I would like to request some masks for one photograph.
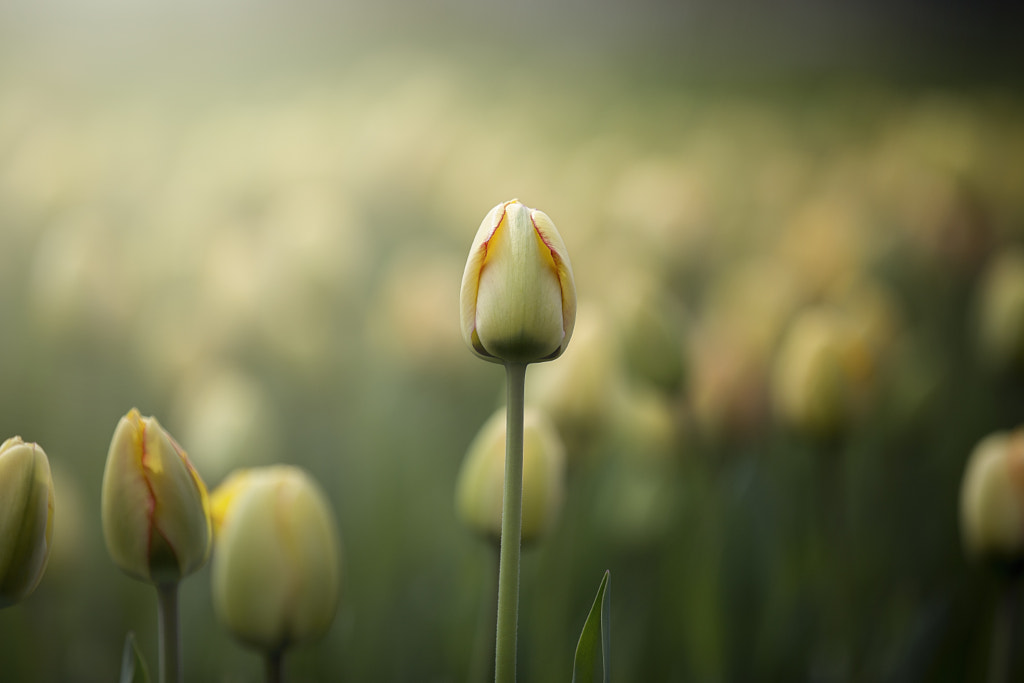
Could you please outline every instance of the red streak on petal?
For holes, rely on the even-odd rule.
[[[487,265],[487,257],[490,247],[490,242],[499,228],[506,218],[505,208],[510,202],[506,202],[503,206],[503,210],[501,216],[491,230],[486,239],[481,242],[479,249],[481,253],[480,264],[476,274],[476,285],[477,289],[474,293],[474,301],[479,293],[480,279],[484,270]]]
[[[162,533],[155,526],[157,500],[154,489],[148,475],[148,471],[146,465],[146,461],[148,454],[146,446],[146,424],[139,419],[140,433],[139,432],[140,439],[139,446],[140,456],[139,460],[142,479],[147,489],[149,502],[147,512],[147,526],[146,555],[147,563],[151,556],[154,533]]]
[[[556,257],[556,251],[551,245],[545,238],[543,232],[537,225],[531,211],[530,216],[531,223],[538,237],[545,245],[548,248],[552,255],[552,257]]]
[[[559,254],[553,246],[548,242],[543,233],[538,227],[531,212],[530,217],[531,223],[535,230],[536,235],[549,251],[551,258],[557,267],[561,268],[562,260]],[[561,278],[558,276],[559,284],[561,288]]]

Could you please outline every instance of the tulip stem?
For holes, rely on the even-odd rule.
[[[284,679],[283,674],[283,661],[284,649],[273,650],[266,653],[265,661],[266,683],[282,683]]]
[[[478,619],[467,679],[468,683],[484,683],[493,676],[493,671],[495,636],[491,629],[496,620],[496,605],[497,573],[500,549],[499,541],[488,539],[487,548],[487,565]]]
[[[178,582],[162,583],[157,586],[159,627],[159,647],[160,683],[182,683],[181,650],[180,627],[178,605]]]
[[[1020,615],[1021,577],[1014,575],[1006,578],[1001,588],[995,611],[992,641],[990,656],[989,683],[1007,683],[1013,679],[1012,672],[1016,657],[1016,641],[1019,629]]]
[[[516,667],[522,506],[524,400],[526,363],[505,363],[507,384],[506,433],[506,454],[501,539],[500,544],[495,673],[495,683],[513,683],[516,679]]]

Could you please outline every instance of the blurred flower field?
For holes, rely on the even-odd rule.
[[[135,629],[144,650],[156,642],[152,594],[120,573],[103,550],[99,496],[105,453],[118,418],[134,406],[161,419],[212,489],[234,468],[278,462],[303,466],[321,485],[335,511],[342,543],[341,607],[326,639],[297,649],[289,666],[296,681],[463,681],[468,674],[482,602],[494,599],[491,550],[455,517],[455,484],[466,449],[504,395],[501,371],[476,360],[459,337],[458,290],[467,249],[483,214],[513,196],[553,217],[571,253],[580,303],[576,333],[562,360],[531,367],[527,403],[552,419],[566,448],[564,508],[546,536],[524,550],[519,658],[522,681],[567,681],[580,628],[603,570],[612,570],[612,681],[978,681],[986,672],[995,589],[991,577],[964,557],[958,526],[958,491],[967,456],[982,436],[1024,422],[1024,204],[1024,99],[1001,89],[947,90],[856,84],[770,91],[683,86],[587,72],[576,81],[507,65],[497,75],[444,56],[385,52],[298,79],[255,76],[226,88],[203,78],[85,85],[54,79],[43,88],[30,71],[8,79],[0,98],[0,437],[18,435],[47,449],[56,491],[54,539],[47,573],[31,599],[0,613],[0,680],[108,682],[117,676],[124,634]],[[208,567],[181,585],[187,681],[258,681],[261,663],[215,623]]]

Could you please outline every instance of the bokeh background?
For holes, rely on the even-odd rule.
[[[459,337],[458,290],[468,247],[485,212],[512,196],[551,215],[569,247],[581,299],[577,332],[563,359],[530,370],[528,399],[555,420],[569,456],[565,506],[547,538],[523,554],[520,651],[522,681],[568,681],[577,637],[604,568],[611,568],[613,681],[978,681],[986,671],[996,585],[961,549],[957,513],[959,483],[968,452],[985,434],[1021,423],[1024,405],[1014,323],[1024,301],[1024,121],[1018,12],[997,3],[626,2],[305,2],[46,0],[3,4],[0,14],[0,434],[39,442],[50,456],[57,492],[55,540],[47,573],[33,597],[0,613],[0,681],[114,681],[126,631],[133,630],[155,666],[155,599],[151,589],[120,574],[105,552],[99,525],[99,490],[107,447],[117,419],[133,406],[162,420],[212,488],[233,468],[283,461],[304,466],[322,484],[335,509],[344,547],[342,606],[326,639],[295,651],[287,666],[296,681],[464,681],[468,677],[484,602],[493,600],[494,562],[489,546],[462,527],[452,504],[457,471],[472,437],[503,399],[502,370],[473,358]],[[182,588],[187,681],[260,681],[261,664],[213,619],[207,567]]]

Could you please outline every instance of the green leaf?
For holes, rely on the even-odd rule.
[[[150,679],[145,661],[139,648],[133,632],[129,632],[126,637],[123,650],[120,683],[150,683]]]
[[[608,683],[610,678],[610,572],[606,569],[593,604],[585,623],[576,650],[572,683],[592,683],[596,681]]]

